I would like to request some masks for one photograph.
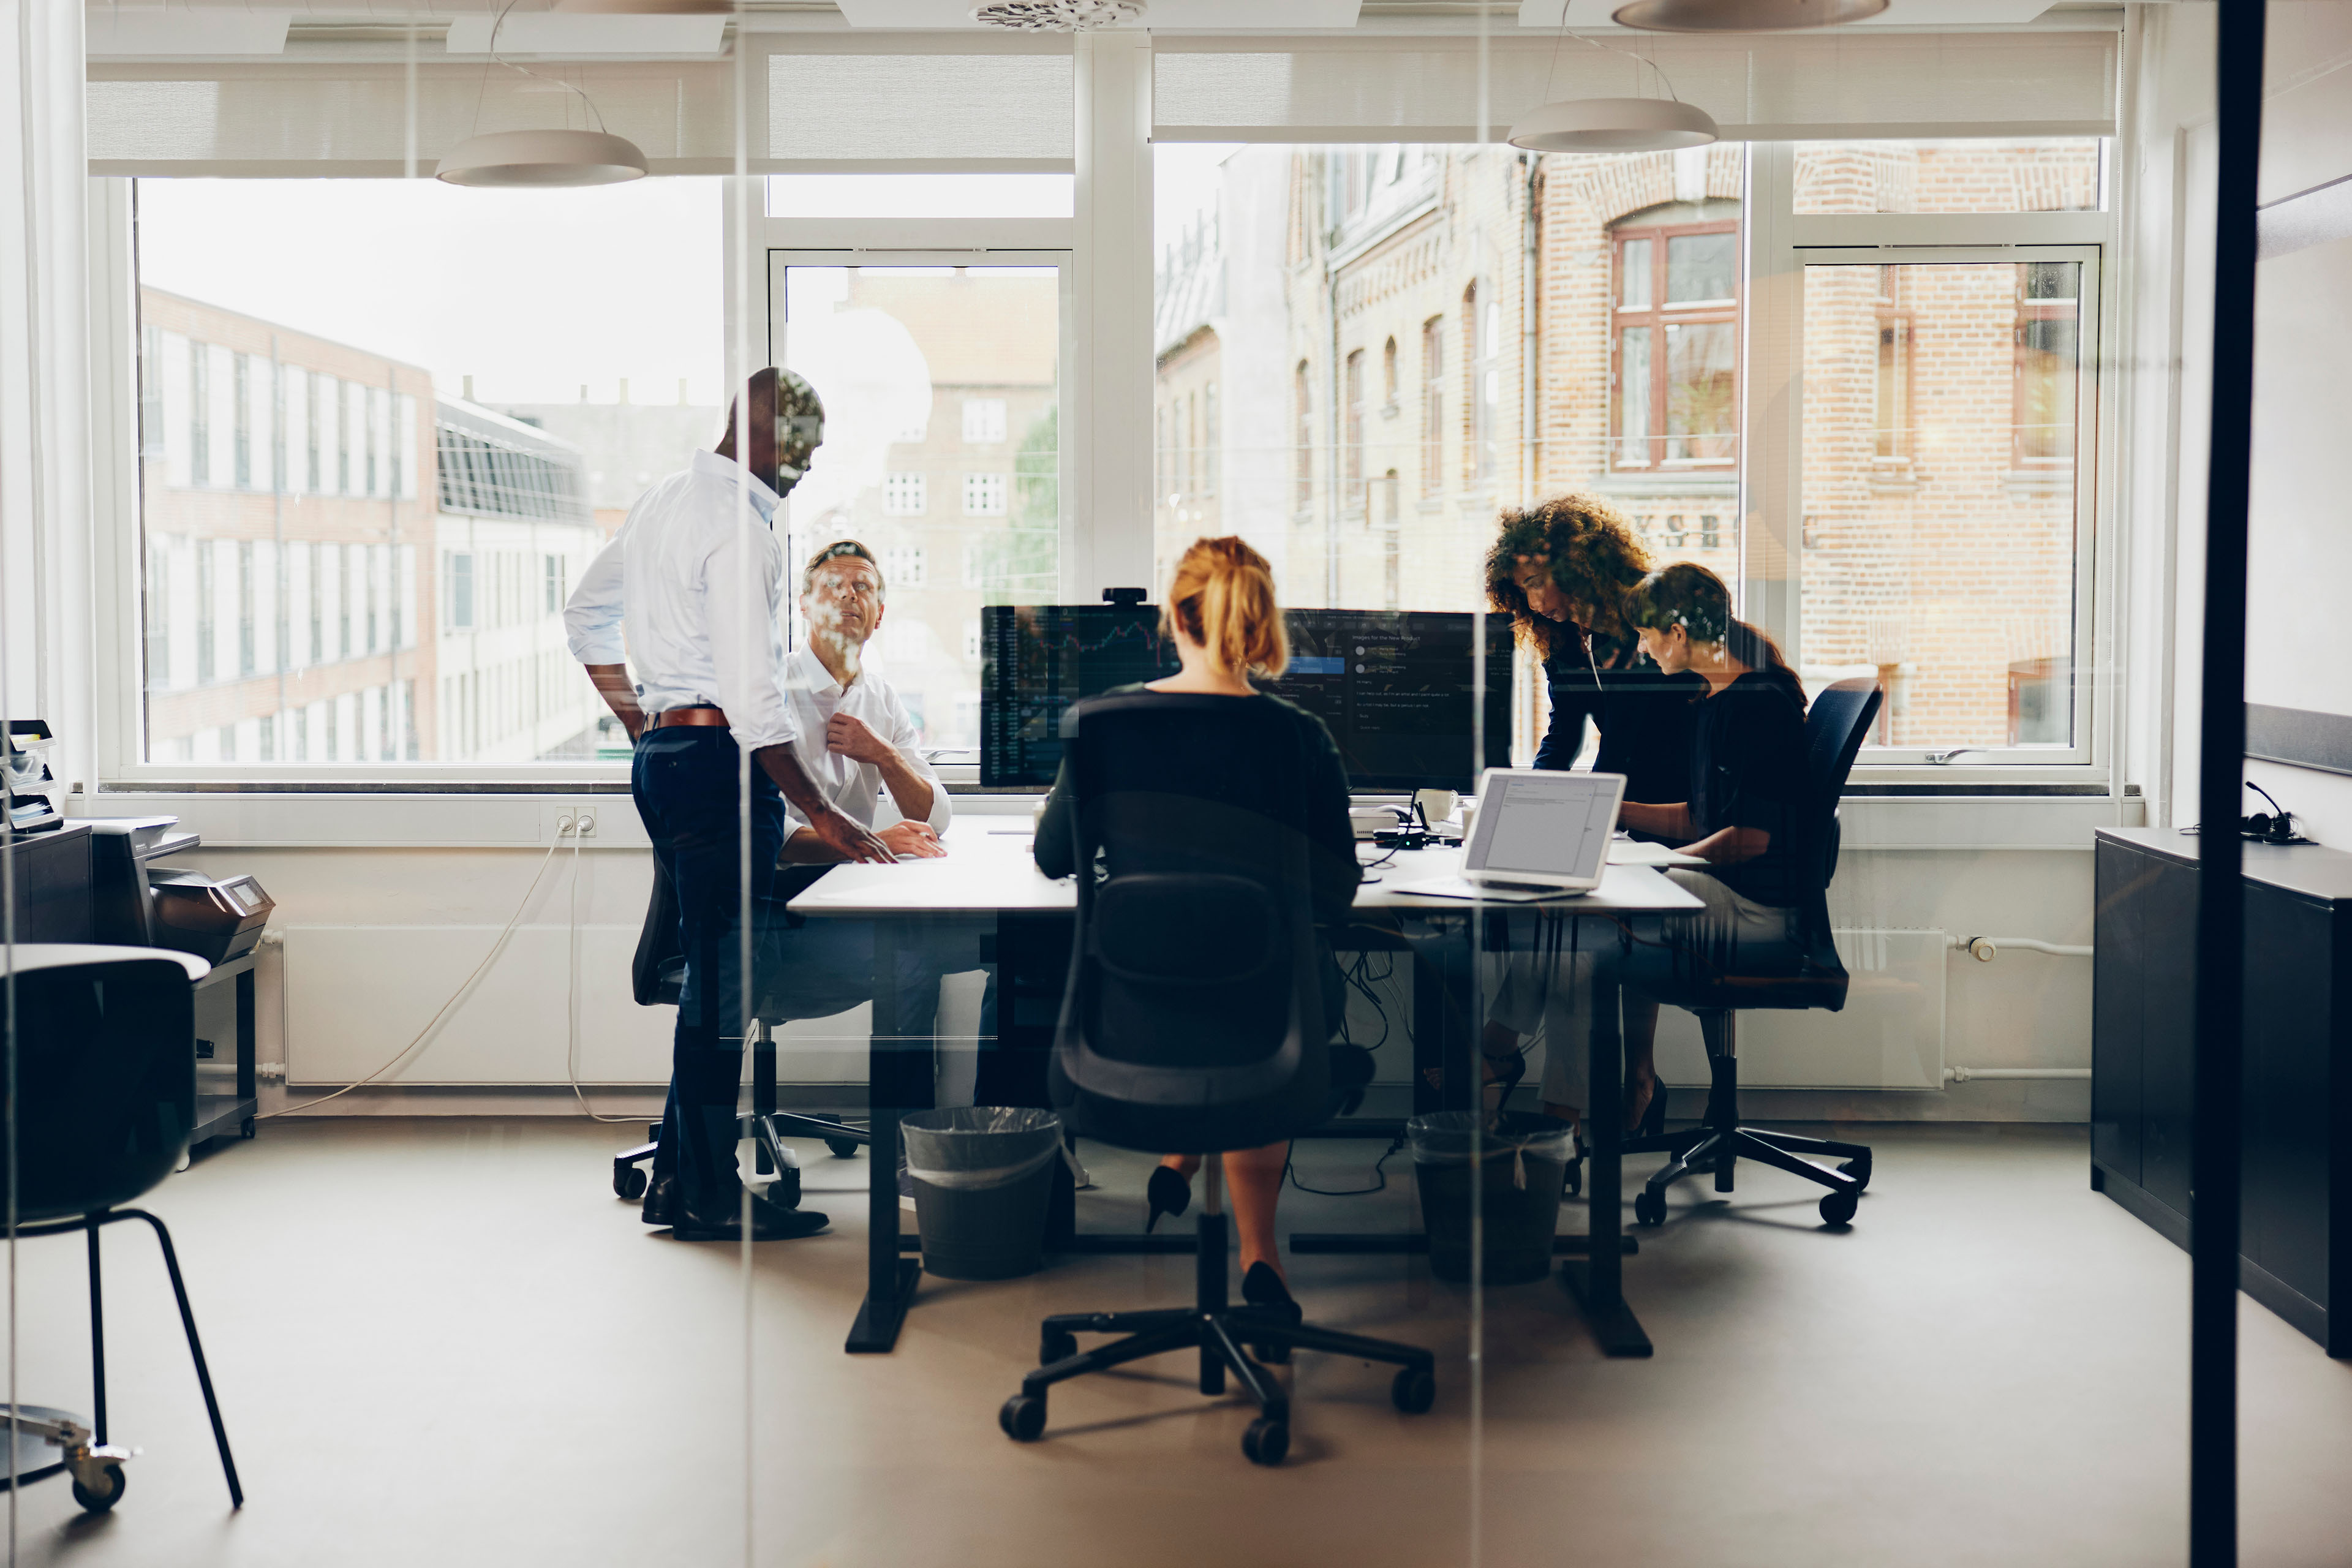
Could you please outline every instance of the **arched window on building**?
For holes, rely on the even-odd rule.
[[[1382,354],[1382,382],[1383,396],[1382,410],[1384,415],[1392,413],[1398,405],[1399,391],[1399,357],[1397,342],[1391,336],[1384,344]]]
[[[1733,469],[1736,461],[1739,276],[1739,203],[1719,200],[1668,203],[1635,213],[1612,226],[1613,268],[1612,348],[1611,467],[1619,470]]]

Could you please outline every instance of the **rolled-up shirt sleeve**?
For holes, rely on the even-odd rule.
[[[615,665],[626,662],[624,637],[623,551],[628,527],[625,523],[592,560],[564,606],[563,615],[567,641],[572,656],[583,665]]]
[[[801,737],[784,685],[784,663],[776,620],[783,563],[781,544],[768,530],[728,527],[704,563],[701,588],[716,690],[712,697],[727,716],[731,735],[745,752],[792,743]]]

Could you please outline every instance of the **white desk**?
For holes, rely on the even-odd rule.
[[[950,854],[940,858],[835,868],[787,905],[797,917],[870,920],[876,926],[874,997],[869,1066],[872,1130],[867,1291],[845,1348],[856,1354],[889,1351],[914,1296],[920,1263],[900,1257],[897,1170],[899,1120],[913,1095],[901,1058],[910,1057],[897,1025],[893,931],[911,922],[1075,912],[1075,886],[1048,879],[1034,865],[1028,831],[1005,818],[974,817],[954,822],[944,838]],[[1504,933],[1566,920],[1599,916],[1618,931],[1628,919],[1696,910],[1701,902],[1648,866],[1611,865],[1591,895],[1505,906],[1401,892],[1400,884],[1456,873],[1461,852],[1443,848],[1398,852],[1368,870],[1354,910],[1387,923],[1407,916],[1449,931],[1458,929],[1474,962],[1480,915],[1499,916]],[[1648,1355],[1651,1344],[1622,1298],[1622,1226],[1618,1117],[1605,1112],[1622,1099],[1622,1050],[1614,975],[1605,972],[1595,983],[1591,1041],[1590,1230],[1586,1256],[1563,1264],[1563,1279],[1579,1298],[1604,1350],[1612,1355]]]

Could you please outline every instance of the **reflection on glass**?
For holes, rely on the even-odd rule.
[[[1646,238],[1626,240],[1623,244],[1620,266],[1619,305],[1625,309],[1647,309],[1652,302],[1652,241]]]
[[[982,605],[1052,602],[1058,592],[1060,506],[1058,420],[1060,271],[1053,267],[792,267],[778,268],[777,362],[804,377],[825,403],[827,440],[784,508],[793,563],[840,538],[857,538],[879,557],[890,613],[875,638],[873,653],[920,727],[925,748],[959,752],[978,747]],[[1159,426],[1161,446],[1181,438],[1164,410]],[[1202,389],[1194,388],[1185,414],[1198,425]]]
[[[1650,327],[1626,328],[1621,334],[1619,392],[1619,434],[1622,442],[1619,462],[1625,467],[1643,466],[1648,462],[1651,405]]]
[[[2074,741],[2073,667],[2081,268],[2079,262],[1811,266],[1805,275],[1804,584],[1800,647],[1808,689],[1853,675],[1877,675],[1889,693],[1872,740],[1906,748],[2069,746]]]

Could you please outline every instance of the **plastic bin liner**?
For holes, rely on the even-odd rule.
[[[1511,1186],[1524,1191],[1528,1184],[1528,1159],[1536,1158],[1565,1167],[1573,1159],[1573,1130],[1570,1124],[1553,1118],[1528,1113],[1506,1113],[1488,1125],[1486,1118],[1473,1111],[1437,1112],[1412,1119],[1407,1128],[1412,1157],[1417,1165],[1468,1165],[1475,1156],[1482,1164],[1506,1159],[1511,1163]]]
[[[1063,1131],[1057,1115],[1047,1110],[1009,1107],[966,1107],[909,1113],[900,1121],[910,1174],[942,1189],[963,1191],[985,1190],[1013,1184],[1060,1155]]]

